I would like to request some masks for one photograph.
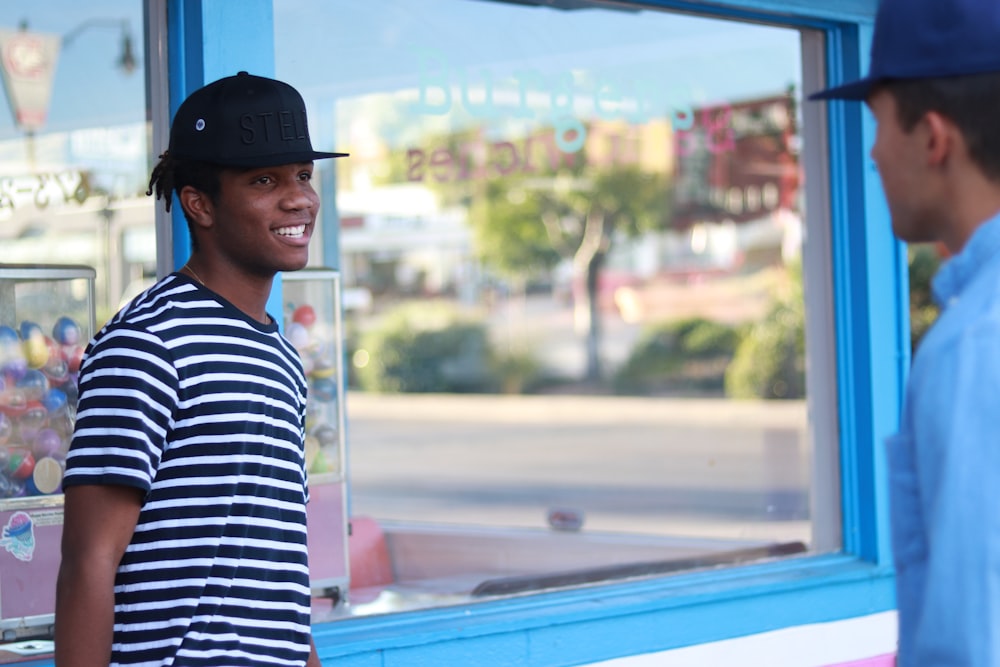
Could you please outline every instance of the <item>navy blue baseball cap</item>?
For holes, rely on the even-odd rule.
[[[178,108],[171,127],[168,150],[174,158],[207,162],[224,166],[251,168],[310,162],[318,159],[342,157],[348,154],[314,151],[310,140],[304,100],[292,85],[276,80],[240,72],[234,76],[222,78],[195,91]]]
[[[981,74],[1000,70],[1000,0],[882,0],[876,16],[872,41],[869,74],[861,79],[814,93],[809,96],[810,100],[827,99],[865,100],[875,85],[883,81],[895,79],[918,79]]]

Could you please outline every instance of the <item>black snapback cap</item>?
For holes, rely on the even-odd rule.
[[[178,108],[171,126],[168,151],[174,158],[207,162],[224,166],[252,168],[308,162],[320,159],[342,157],[349,154],[314,151],[309,136],[305,105],[301,96],[290,84],[241,71],[235,75],[218,80],[193,92]]]

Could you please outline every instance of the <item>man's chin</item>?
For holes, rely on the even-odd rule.
[[[920,226],[908,225],[898,222],[894,218],[892,228],[894,236],[901,241],[910,244],[938,243],[941,239],[939,233],[924,228]]]
[[[308,253],[304,253],[300,258],[289,258],[281,264],[279,271],[284,272],[294,272],[306,268],[308,265]]]

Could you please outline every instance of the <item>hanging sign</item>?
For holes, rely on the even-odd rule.
[[[16,30],[0,29],[0,67],[8,100],[18,127],[24,132],[34,132],[42,128],[46,122],[61,39],[59,35]]]

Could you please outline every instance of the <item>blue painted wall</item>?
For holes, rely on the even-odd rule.
[[[172,118],[180,104],[191,92],[217,79],[233,75],[242,70],[261,76],[274,77],[274,53],[273,8],[271,0],[171,0],[167,6],[170,114]],[[190,237],[187,224],[179,205],[172,207],[174,269],[181,268],[190,254]],[[266,310],[282,325],[281,274],[275,279]]]

